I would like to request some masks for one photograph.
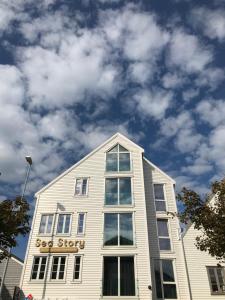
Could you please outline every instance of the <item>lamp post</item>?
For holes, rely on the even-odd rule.
[[[26,176],[25,180],[24,185],[23,191],[21,197],[21,199],[22,201],[25,193],[28,180],[30,172],[30,171],[32,164],[32,160],[31,156],[26,156],[25,158],[28,164]]]

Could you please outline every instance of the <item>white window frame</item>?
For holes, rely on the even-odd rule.
[[[129,176],[123,175],[125,176],[107,176],[105,177],[104,188],[104,206],[109,207],[114,207],[118,206],[119,207],[132,207],[134,205],[133,188],[133,180],[132,176],[127,175]],[[119,183],[120,179],[124,179],[125,178],[130,178],[131,186],[131,203],[129,204],[121,204],[119,203],[120,199],[120,192]],[[113,205],[113,204],[108,205],[107,203],[106,205],[106,180],[109,179],[117,179],[117,204]]]
[[[74,196],[77,197],[86,197],[88,196],[89,182],[89,178],[87,177],[78,177],[75,179],[74,192]],[[79,193],[80,194],[76,194],[76,190],[77,182],[78,180],[82,180],[81,189]],[[82,194],[83,185],[83,181],[86,180],[87,180],[86,193],[84,194]]]
[[[177,298],[173,298],[174,300],[179,299],[179,295],[176,272],[175,264],[175,260],[171,258],[155,258],[154,261],[157,261],[155,260],[159,261],[160,271],[161,288],[162,294],[162,298],[158,298],[157,295],[156,283],[155,276],[155,268],[154,271],[154,285],[155,295],[156,299],[167,299],[169,298],[164,298],[164,289],[163,285],[166,284],[174,284],[176,286],[176,290]],[[163,278],[163,271],[162,262],[163,260],[167,260],[172,261],[173,271],[174,278],[174,282],[168,281],[164,281]],[[153,263],[153,269],[154,267],[154,262]]]
[[[55,214],[53,213],[42,213],[41,215],[39,227],[38,234],[40,236],[51,236],[53,232],[54,228],[53,229],[55,220]],[[43,216],[47,216],[47,221],[45,225],[45,232],[43,233],[40,232],[42,217]],[[46,230],[48,226],[46,225],[48,225],[49,215],[52,215],[53,216],[51,229],[50,233],[46,233]]]
[[[38,282],[42,282],[46,279],[47,273],[48,259],[50,258],[46,255],[34,255],[33,258],[32,267],[30,277],[30,281]],[[37,279],[32,279],[34,265],[34,261],[36,257],[37,258],[39,257],[41,259],[38,266],[37,277]],[[44,275],[43,279],[40,279],[38,278],[40,274],[41,263],[43,258],[46,258],[46,262]]]
[[[133,299],[133,298],[136,299],[138,292],[137,287],[138,289],[137,282],[137,269],[136,254],[118,254],[106,254],[102,255],[102,290],[101,288],[102,298],[105,299],[118,298]],[[120,258],[122,257],[133,257],[134,261],[134,275],[135,291],[135,295],[133,296],[120,296],[120,289],[121,291],[120,282]],[[116,296],[105,296],[103,295],[104,283],[104,257],[117,257],[118,259],[117,264],[118,262],[118,295]]]
[[[70,236],[71,234],[72,218],[73,214],[72,216],[72,213],[58,213],[57,219],[56,234],[58,236]],[[59,233],[57,232],[58,228],[58,224],[60,215],[70,215],[70,221],[69,232],[67,233],[63,233],[65,232]],[[63,230],[64,232],[66,219],[64,216],[63,226]]]
[[[71,280],[75,283],[81,283],[82,281],[82,277],[83,261],[83,254],[75,254],[74,257],[73,272],[73,280]],[[80,257],[80,265],[79,274],[79,278],[77,279],[75,279],[75,267],[76,257]]]
[[[167,202],[166,191],[166,185],[165,183],[157,182],[153,182],[152,185],[153,190],[154,202],[155,209],[156,213],[157,213],[161,214],[159,213],[165,214],[168,210]],[[163,185],[164,200],[162,199],[156,199],[155,195],[154,186],[157,185]],[[165,202],[165,209],[167,210],[163,211],[158,211],[156,208],[156,204],[157,200],[158,202],[162,201],[160,202]]]
[[[158,237],[158,248],[160,252],[172,252],[173,250],[173,246],[171,236],[170,225],[169,218],[157,217],[156,220],[157,235]],[[168,236],[159,236],[158,229],[158,220],[162,220],[167,221]],[[162,239],[169,239],[170,241],[170,250],[162,250],[160,249],[160,245],[159,241],[160,237]]]
[[[132,172],[132,156],[130,151],[124,146],[120,143],[116,143],[118,144],[114,144],[111,148],[110,146],[110,149],[105,152],[105,170],[106,174],[115,173],[120,173],[118,174],[123,173],[121,174],[125,173],[129,173]],[[111,150],[112,149],[116,146],[118,145],[120,145],[129,151],[124,152],[126,151],[121,151],[121,152],[118,150],[117,152],[113,152],[111,153],[116,153],[117,155],[117,170],[115,171],[108,171],[106,170],[107,158],[107,152],[108,154]],[[119,168],[119,153],[125,153],[129,153],[130,163],[130,170],[126,171],[120,171]]]
[[[216,269],[222,269],[224,278],[223,278],[225,282],[225,269],[224,267],[210,266],[206,266],[207,270],[209,282],[210,287],[211,295],[223,295],[225,294],[225,284],[224,287],[224,291],[222,290],[221,290],[219,282],[218,275],[216,271]],[[213,269],[218,289],[218,292],[214,292],[212,288],[211,277],[210,279],[209,269]]]
[[[68,255],[62,254],[58,254],[60,255],[52,255],[51,260],[51,266],[50,270],[49,279],[51,282],[64,282],[66,281],[67,269],[67,265]],[[53,265],[54,257],[59,257],[60,259],[60,264],[59,262],[57,266],[56,279],[53,279],[51,278],[52,276]],[[65,262],[64,275],[63,279],[59,279],[58,276],[59,278],[59,271],[61,263],[61,257],[65,257]]]
[[[77,230],[76,232],[77,236],[83,236],[85,235],[86,225],[86,217],[87,213],[85,212],[78,212],[77,215]],[[80,214],[84,214],[83,229],[82,233],[77,232],[79,231],[79,218]]]
[[[136,246],[135,233],[134,224],[134,211],[129,211],[131,212],[125,211],[121,212],[121,211],[116,212],[114,211],[110,212],[110,211],[103,213],[103,247],[106,248],[114,248],[118,247],[123,248],[131,248]],[[119,215],[121,215],[122,214],[132,214],[132,222],[133,240],[133,244],[131,245],[120,245],[120,219]],[[105,245],[105,215],[108,214],[116,214],[117,216],[117,222],[118,222],[117,226],[118,240],[118,244],[116,245]]]

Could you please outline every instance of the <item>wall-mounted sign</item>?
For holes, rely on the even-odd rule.
[[[85,241],[81,240],[75,240],[75,241],[63,239],[59,238],[56,246],[54,246],[54,242],[52,241],[46,241],[39,239],[36,240],[36,242],[35,246],[39,248],[41,253],[76,253],[80,250],[78,249],[84,249],[85,243]]]

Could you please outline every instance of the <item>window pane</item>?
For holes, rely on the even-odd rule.
[[[106,296],[118,296],[118,258],[116,257],[104,257],[104,274],[103,291],[103,295]]]
[[[167,220],[159,219],[157,221],[158,230],[158,234],[159,236],[163,236],[165,237],[169,236],[167,222],[168,224]]]
[[[177,299],[176,286],[175,284],[163,284],[164,292],[164,298],[167,299]]]
[[[217,283],[214,271],[214,268],[209,268],[209,275],[211,283],[212,291],[214,292],[218,292],[219,289]]]
[[[46,233],[51,233],[53,219],[53,215],[49,215],[48,218],[48,222],[47,226]]]
[[[119,152],[128,152],[128,150],[122,146],[120,144],[119,146]]]
[[[118,154],[116,153],[107,153],[106,156],[106,171],[117,171],[118,169]]]
[[[105,218],[104,239],[104,245],[118,245],[118,215],[116,214],[107,214],[109,213],[105,214]]]
[[[78,195],[81,193],[82,183],[82,179],[77,179],[76,182],[75,194]]]
[[[114,179],[106,179],[106,185],[105,190],[106,188],[105,201],[106,205],[117,205],[118,203],[118,179],[116,178],[112,178]]]
[[[119,156],[119,171],[130,171],[130,153],[120,153]]]
[[[170,239],[168,238],[159,238],[159,244],[160,250],[171,250],[171,248]]]
[[[163,184],[154,184],[154,191],[155,199],[164,200],[165,200],[164,195],[164,193]]]
[[[82,190],[82,195],[86,195],[87,191],[87,179],[83,179]]]
[[[168,281],[173,282],[175,281],[174,276],[173,268],[173,264],[171,260],[162,260],[163,277],[163,281]]]
[[[162,285],[160,273],[160,261],[158,260],[154,260],[154,266],[155,276],[156,290],[157,298],[162,298]]]
[[[155,203],[156,207],[156,211],[166,211],[166,205],[165,201],[157,201],[156,199]]]
[[[69,215],[65,215],[66,219],[65,224],[64,233],[69,233],[70,229],[70,220],[71,216]]]
[[[64,215],[59,215],[58,220],[57,233],[62,233],[63,231],[63,225],[64,219]]]
[[[217,274],[220,287],[220,290],[224,292],[225,292],[224,287],[225,289],[225,282],[224,269],[220,268],[217,268]]]
[[[39,231],[39,233],[45,233],[45,228],[47,219],[47,215],[42,215],[41,217],[41,221]]]
[[[119,185],[120,191],[119,196],[120,194],[120,198],[119,200],[120,204],[130,204],[132,203],[131,196],[131,178],[120,178],[119,181]]]
[[[124,213],[122,213],[119,215],[120,219],[120,245],[133,245],[133,231],[132,220],[132,216],[131,212],[130,214]]]
[[[120,290],[121,296],[135,296],[135,283],[134,264],[134,258],[132,257],[120,257]]]
[[[112,148],[109,152],[109,153],[114,152],[118,152],[119,147],[118,149],[119,145],[118,144]]]
[[[79,213],[78,218],[78,232],[76,233],[80,234],[83,234],[84,228],[84,213]]]

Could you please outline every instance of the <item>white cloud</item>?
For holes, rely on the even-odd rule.
[[[169,52],[168,61],[168,65],[178,66],[182,70],[189,73],[201,72],[212,60],[213,56],[212,52],[205,47],[199,40],[195,35],[191,35],[179,29],[174,31],[171,38]]]
[[[216,100],[211,99],[207,100],[204,100],[199,103],[196,108],[196,111],[199,115],[201,119],[202,120],[207,123],[208,123],[213,126],[217,126],[222,123],[225,123],[225,100]]]
[[[182,86],[185,81],[185,80],[179,73],[179,75],[175,73],[174,74],[172,73],[167,73],[163,76],[162,81],[164,88],[176,88]]]
[[[184,101],[188,102],[189,101],[198,96],[199,94],[199,89],[190,88],[190,89],[185,90],[182,94]]]
[[[172,100],[173,94],[169,92],[162,90],[157,90],[153,91],[147,90],[142,90],[134,95],[132,100],[136,105],[136,107],[142,117],[152,117],[156,119],[160,119],[163,118],[166,112],[169,107]]]
[[[199,7],[201,8],[196,8],[192,10],[191,17],[191,23],[198,27],[202,30],[203,34],[212,39],[217,39],[221,42],[223,42],[225,38],[225,10],[221,9],[216,9],[212,10],[205,7]]]
[[[212,92],[214,90],[224,81],[225,77],[225,71],[220,68],[214,68],[210,67],[212,68],[206,68],[199,76],[195,81],[196,86],[199,87],[209,87]]]

